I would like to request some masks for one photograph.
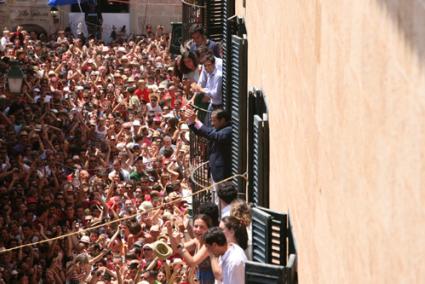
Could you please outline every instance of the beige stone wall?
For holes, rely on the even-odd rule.
[[[60,13],[60,23],[54,24],[49,12],[50,8],[47,4],[47,0],[7,0],[5,4],[0,4],[0,28],[3,29],[5,27],[12,28],[19,24],[37,24],[44,28],[48,33],[52,33],[64,28],[68,25],[68,14],[70,10],[70,5],[58,6]],[[181,22],[182,5],[180,0],[130,0],[130,31],[134,33],[140,33],[145,32],[144,26],[149,23],[155,27],[162,24],[167,32],[171,30],[170,22]]]
[[[166,32],[171,31],[171,27],[170,22],[181,22],[182,10],[182,5],[180,0],[130,0],[130,21],[131,31],[137,34],[144,33],[146,24],[151,24],[154,28],[158,25],[163,25]]]
[[[0,28],[2,29],[5,27],[12,29],[18,25],[31,24],[35,24],[41,26],[48,34],[53,33],[60,29],[62,29],[67,26],[68,18],[69,6],[62,6],[58,7],[59,11],[59,23],[54,23],[50,13],[50,8],[47,4],[47,0],[6,0],[6,4],[0,4]]]
[[[270,170],[271,186],[271,207],[280,210],[290,210],[298,246],[300,283],[425,283],[425,48],[425,6],[422,0],[302,0],[294,1],[272,0],[248,0],[246,9],[242,7],[242,0],[236,0],[238,14],[246,17],[249,49],[249,84],[262,87],[268,97],[271,134]]]

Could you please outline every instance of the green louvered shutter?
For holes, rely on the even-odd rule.
[[[249,108],[248,147],[248,173],[249,179],[248,200],[257,206],[269,207],[269,124],[265,99],[262,91],[254,89],[249,92]]]
[[[224,0],[206,0],[206,31],[208,38],[212,40],[217,42],[221,42],[223,38],[224,15],[225,5]]]
[[[235,4],[234,0],[224,0],[225,4],[224,8],[223,31],[223,67],[222,71],[223,77],[223,87],[222,85],[223,93],[223,105],[225,110],[231,111],[231,75],[231,58],[232,36],[234,28],[236,22],[236,18],[228,19],[233,16],[235,12]]]
[[[248,44],[246,36],[240,37],[236,35],[232,35],[231,66],[232,79],[231,84],[231,107],[232,129],[232,175],[246,173],[247,151],[247,80],[247,52]],[[245,182],[242,178],[235,181],[241,193],[245,193]]]

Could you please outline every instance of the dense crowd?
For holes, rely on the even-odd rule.
[[[221,283],[239,283],[248,242],[247,227],[250,223],[250,210],[244,201],[237,199],[238,190],[230,185],[219,187],[217,193],[220,203],[203,203],[193,217],[190,179],[189,130],[196,132],[204,121],[216,128],[229,122],[221,108],[221,62],[219,45],[205,38],[200,29],[192,29],[192,42],[180,56],[174,57],[169,53],[169,35],[160,27],[146,35],[113,41],[108,46],[93,38],[73,37],[68,29],[50,37],[29,33],[19,27],[14,31],[4,30],[0,44],[0,72],[5,75],[0,77],[0,202],[2,210],[0,217],[0,283]],[[17,62],[25,75],[21,94],[11,94],[8,89],[6,74],[12,62]],[[2,250],[71,233],[80,233],[7,252]],[[210,110],[196,116],[192,104]],[[216,182],[230,175],[225,173],[219,178],[212,176]],[[106,223],[91,230],[84,229]]]

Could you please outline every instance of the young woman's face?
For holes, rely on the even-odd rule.
[[[233,241],[234,237],[234,231],[227,228],[224,223],[223,221],[220,221],[219,227],[222,229],[227,241],[230,242],[228,241]]]
[[[194,226],[193,231],[195,235],[196,238],[201,239],[208,230],[208,226],[207,225],[203,220],[198,218],[194,222]]]
[[[185,58],[184,59],[184,63],[187,68],[191,70],[195,70],[195,67],[193,62],[191,58],[187,57]]]

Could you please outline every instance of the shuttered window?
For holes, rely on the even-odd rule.
[[[282,213],[278,213],[262,207],[253,207],[253,258],[254,261],[280,265],[286,265],[287,257],[287,248],[288,228],[287,215]]]
[[[270,253],[269,245],[271,237],[271,216],[265,212],[258,208],[253,207],[252,212],[252,259],[257,262],[264,263],[268,263],[270,258]]]
[[[232,129],[232,174],[240,174],[246,172],[247,150],[247,70],[247,52],[248,44],[246,36],[241,37],[236,35],[232,35],[231,66],[232,79],[231,84],[231,107]],[[241,193],[245,191],[245,184],[244,180],[240,179],[235,182]]]
[[[232,35],[234,32],[234,28],[236,21],[236,17],[228,19],[233,16],[235,12],[235,4],[234,0],[224,0],[225,4],[223,24],[223,41],[222,45],[223,49],[223,68],[222,72],[223,76],[223,82],[222,86],[223,92],[223,105],[225,110],[230,111],[231,97],[231,63],[230,65],[231,57],[231,49]]]
[[[246,266],[247,283],[297,283],[297,254],[291,225],[289,215],[284,213],[279,213],[263,207],[254,207],[252,210],[252,251],[253,261],[250,265]],[[270,275],[262,275],[258,273],[259,269],[263,269],[270,272]],[[281,272],[283,268],[285,281],[281,282],[273,282],[282,277]]]
[[[225,5],[224,0],[207,0],[206,3],[206,30],[208,38],[217,42],[221,42],[223,38],[224,14],[225,9]]]
[[[248,200],[257,206],[269,207],[269,126],[266,102],[262,91],[254,89],[249,92],[249,130],[248,137],[249,141],[248,158],[248,173],[249,179]]]

